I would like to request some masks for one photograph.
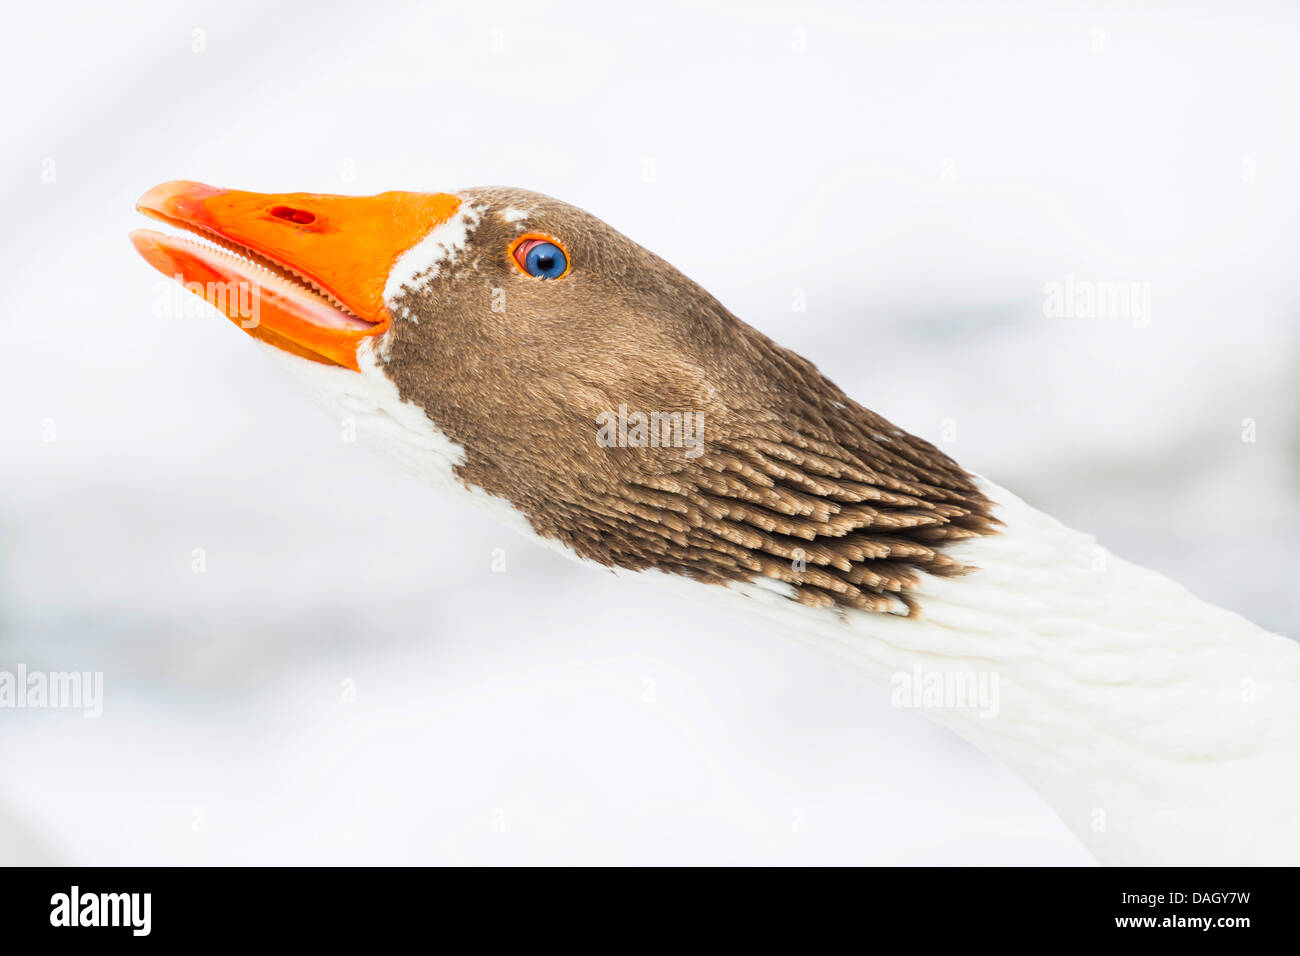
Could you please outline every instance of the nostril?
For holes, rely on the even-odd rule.
[[[275,206],[268,211],[272,216],[299,224],[310,224],[314,222],[316,218],[314,214],[308,211],[285,206]]]

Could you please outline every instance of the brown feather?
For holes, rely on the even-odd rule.
[[[914,613],[920,573],[956,575],[969,569],[942,552],[950,543],[997,530],[990,503],[963,469],[928,442],[902,431],[849,398],[810,363],[750,328],[671,266],[580,209],[522,190],[484,189],[463,194],[483,211],[466,250],[429,282],[403,293],[384,353],[384,372],[466,453],[458,477],[512,503],[539,535],[558,540],[583,557],[610,567],[660,570],[719,585],[766,576],[787,583],[802,604],[886,611],[899,600]],[[703,414],[703,453],[689,458],[682,447],[601,447],[596,418],[622,406],[635,411]],[[570,254],[570,274],[543,282],[522,273],[505,255],[511,240],[524,230],[556,237]],[[508,206],[532,210],[525,222],[508,222],[497,213]]]

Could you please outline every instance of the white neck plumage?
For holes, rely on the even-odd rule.
[[[788,633],[847,662],[903,705],[918,707],[1009,767],[1035,788],[1102,863],[1114,864],[1300,864],[1300,645],[1199,600],[1158,574],[1130,565],[994,485],[980,483],[1004,525],[1000,532],[951,546],[944,552],[980,569],[962,577],[924,577],[916,596],[921,617],[809,607],[787,599],[788,586],[766,579],[725,589],[665,574],[665,578],[697,597],[721,597],[775,621]],[[298,360],[291,362],[312,393],[337,415],[357,421],[362,438],[406,469],[437,485],[460,487],[452,468],[464,453],[433,428],[421,410],[403,401],[366,354],[361,375]],[[530,525],[506,501],[478,492],[470,497],[531,538]],[[565,555],[573,554],[553,540],[536,539]]]
[[[1183,864],[1296,864],[1300,853],[1300,645],[1202,601],[1158,574],[1133,566],[993,485],[982,483],[1005,527],[1002,533],[962,543],[948,552],[981,569],[960,578],[928,578],[920,596],[921,620],[799,606],[764,587],[737,588],[793,636],[841,658],[888,691],[897,705],[918,707],[1015,771],[1040,793],[1101,863],[1126,865]]]

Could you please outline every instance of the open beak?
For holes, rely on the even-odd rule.
[[[203,241],[142,229],[130,233],[135,247],[149,263],[219,309],[251,335],[304,358],[358,370],[357,348],[363,341],[386,331],[391,320],[382,293],[396,259],[458,210],[460,198],[442,193],[387,192],[367,198],[303,193],[267,194],[221,189],[193,182],[173,181],[153,187],[137,202],[137,209],[154,218],[197,234]]]

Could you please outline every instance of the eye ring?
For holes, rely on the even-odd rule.
[[[509,258],[519,270],[530,277],[545,280],[561,279],[568,275],[572,267],[572,261],[567,249],[560,241],[549,235],[537,233],[524,233],[513,240],[508,249]],[[549,256],[551,264],[546,263]]]

